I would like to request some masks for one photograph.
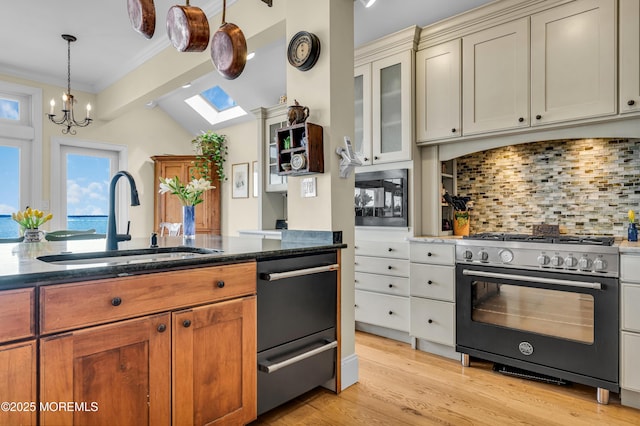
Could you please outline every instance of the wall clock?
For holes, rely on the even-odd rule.
[[[320,53],[320,42],[318,37],[314,34],[304,31],[300,31],[292,37],[288,46],[287,57],[290,64],[302,71],[306,71],[312,68],[317,61]]]

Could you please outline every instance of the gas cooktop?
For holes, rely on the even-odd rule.
[[[540,236],[524,234],[492,233],[480,233],[463,237],[466,239],[497,241],[508,241],[527,242],[542,243],[565,244],[595,245],[602,246],[610,246],[614,244],[614,237],[608,236],[583,236],[571,235],[549,236]]]

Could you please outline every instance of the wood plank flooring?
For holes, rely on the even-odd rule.
[[[316,389],[259,417],[252,425],[464,425],[556,425],[560,426],[625,425],[640,425],[640,410],[621,406],[617,394],[611,393],[610,405],[597,405],[595,388],[580,385],[558,386],[504,376],[491,370],[492,363],[473,360],[469,368],[463,368],[459,362],[411,349],[410,345],[360,332],[356,332],[356,352],[359,357],[360,381],[337,396],[324,389]]]

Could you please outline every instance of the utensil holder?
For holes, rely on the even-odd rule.
[[[453,231],[454,235],[459,236],[468,236],[470,228],[470,213],[467,209],[466,211],[453,211]]]

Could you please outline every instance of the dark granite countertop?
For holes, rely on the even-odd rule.
[[[158,247],[163,248],[184,246],[221,251],[207,254],[189,255],[167,257],[152,261],[144,261],[133,258],[129,261],[108,262],[67,265],[48,263],[38,259],[38,257],[56,255],[67,253],[80,253],[103,252],[105,248],[105,239],[66,241],[44,241],[37,243],[16,243],[0,244],[0,289],[7,289],[74,281],[122,276],[155,272],[172,269],[182,269],[252,260],[262,260],[271,258],[313,253],[321,251],[345,248],[345,244],[334,242],[325,238],[309,238],[308,232],[304,238],[292,238],[280,240],[246,237],[227,237],[199,235],[186,245],[181,237],[158,237]],[[149,249],[149,238],[135,238],[130,241],[119,243],[119,251]]]

